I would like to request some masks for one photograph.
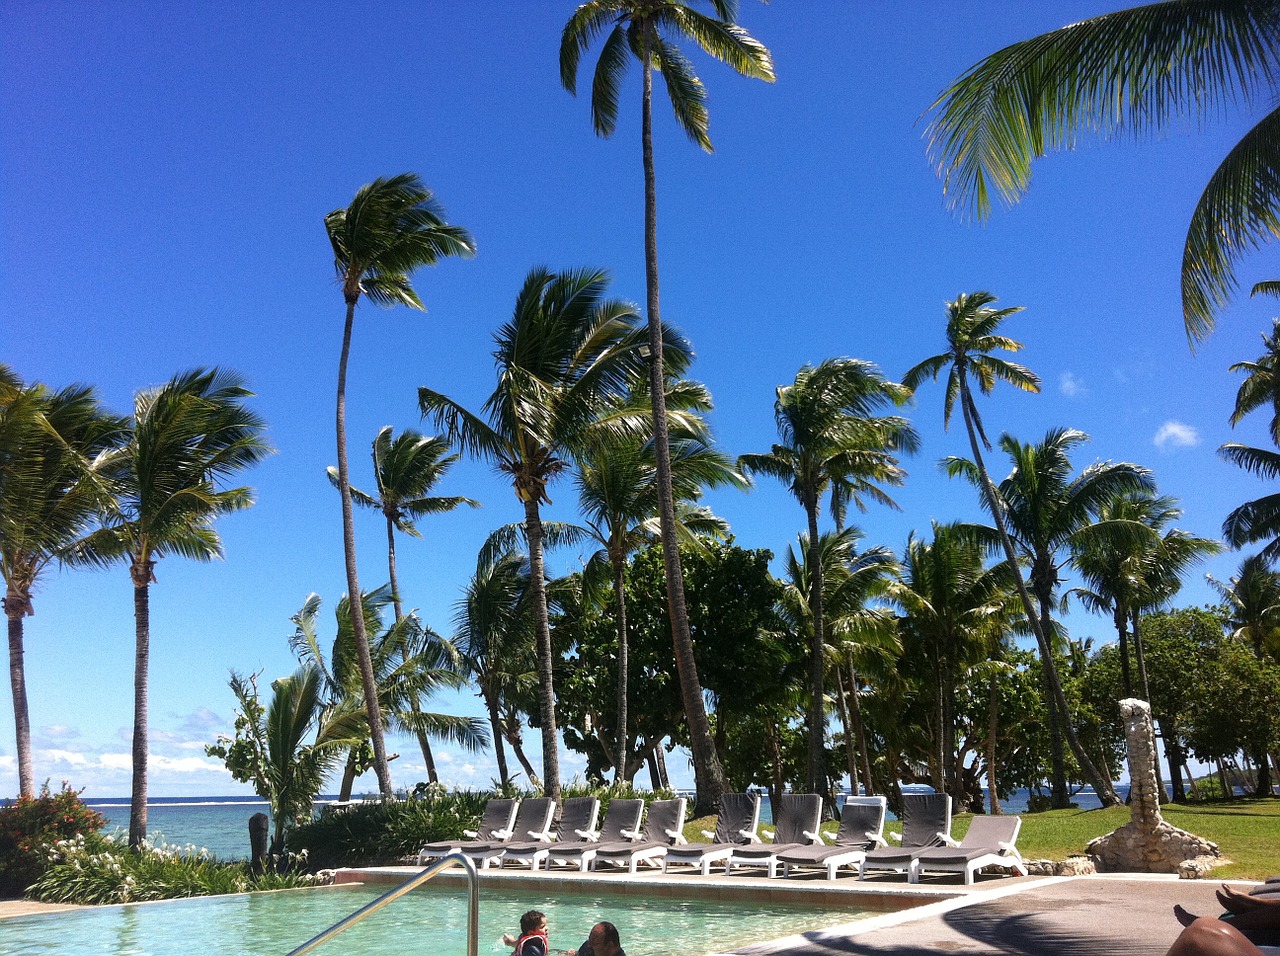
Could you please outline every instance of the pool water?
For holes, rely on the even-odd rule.
[[[99,953],[107,956],[186,956],[195,953],[223,956],[282,956],[386,890],[353,887],[239,895],[146,904],[96,908],[0,921],[0,951],[11,956]],[[479,953],[508,955],[501,934],[518,932],[520,914],[531,908],[547,914],[552,952],[575,951],[596,921],[608,919],[617,925],[628,956],[684,956],[723,951],[798,932],[849,922],[866,911],[628,896],[544,896],[546,884],[519,895],[481,889]],[[367,956],[390,953],[465,956],[466,891],[428,888],[410,893],[316,951],[322,955]]]

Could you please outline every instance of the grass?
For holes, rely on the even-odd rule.
[[[1233,862],[1213,869],[1212,879],[1261,879],[1280,874],[1280,799],[1243,799],[1233,801],[1183,805],[1167,804],[1161,808],[1167,822],[1218,844],[1224,857]],[[1082,854],[1090,841],[1128,823],[1131,818],[1129,807],[1083,810],[1060,810],[1022,815],[1023,823],[1018,840],[1018,846],[1025,859],[1063,860],[1069,856]],[[683,832],[690,842],[705,841],[701,829],[713,830],[717,818],[710,816],[688,821]],[[952,835],[959,840],[968,829],[972,815],[958,815],[953,820]],[[833,835],[838,825],[833,820],[823,825],[824,835]],[[886,832],[897,829],[895,822],[888,822]]]

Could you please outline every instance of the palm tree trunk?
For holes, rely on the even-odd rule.
[[[1047,668],[1042,665],[1042,679],[1044,686],[1047,719],[1050,733],[1051,795],[1051,806],[1056,809],[1066,809],[1070,804],[1066,776],[1063,726],[1066,722],[1066,711],[1060,709]],[[1047,636],[1053,633],[1051,616],[1052,592],[1036,594],[1039,604],[1039,631],[1046,635],[1046,643],[1056,672],[1056,659],[1053,655],[1053,641]]]
[[[506,757],[501,721],[496,700],[491,693],[487,692],[484,695],[489,718],[493,743],[498,767],[500,784],[505,789],[509,782],[509,774]]]
[[[850,782],[850,794],[856,796],[859,792],[858,749],[855,743],[841,667],[837,664],[835,679],[838,707],[846,745],[847,766]]]
[[[389,576],[396,624],[404,618],[400,589],[398,583],[394,535],[395,527],[393,517],[387,516],[388,562]],[[429,783],[439,783],[439,778],[427,732],[419,727],[416,719],[422,714],[416,695],[410,702],[410,711],[415,719],[416,735],[423,757]],[[407,653],[404,660],[408,663]]]
[[[1118,635],[1118,641],[1123,691],[1126,698],[1133,697],[1131,672],[1129,639],[1127,623],[1128,619],[1128,610],[1117,604],[1113,616]]]
[[[541,781],[524,751],[518,732],[508,734],[508,740],[532,787],[537,788],[541,786]]]
[[[1003,504],[984,464],[978,439],[976,422],[977,414],[969,388],[966,374],[962,371],[960,377],[961,403],[970,442],[984,492],[1018,589],[1028,621],[1035,635],[1051,697],[1056,702],[1058,723],[1086,779],[1093,787],[1103,807],[1115,806],[1121,803],[1109,780],[1100,774],[1094,762],[1080,743],[1068,720],[1069,710],[1060,682],[1050,644],[1038,617],[1017,559],[1017,555],[1005,524]]]
[[[990,698],[988,720],[987,749],[987,761],[990,814],[995,815],[1003,814],[998,795],[997,768],[997,743],[999,728],[999,677],[993,673],[989,681]]]
[[[1145,656],[1140,623],[1140,612],[1135,609],[1132,613],[1132,631],[1135,654],[1143,696],[1142,699],[1151,704],[1150,690],[1145,663]],[[1163,782],[1158,749],[1153,751],[1153,760],[1156,779],[1158,802],[1163,803],[1167,802],[1166,794]],[[1155,724],[1157,731],[1157,738],[1162,737],[1163,722]]]
[[[667,790],[671,789],[670,780],[665,761],[665,751],[660,740],[654,751],[655,761],[658,772],[659,783],[662,789]]]
[[[825,793],[827,780],[825,736],[824,675],[824,633],[821,555],[818,531],[818,509],[816,501],[806,501],[805,505],[809,537],[809,562],[811,577],[809,601],[812,621],[809,667],[808,748],[806,787],[808,793]]]
[[[10,679],[14,712],[15,736],[19,778],[19,795],[25,797],[35,797],[33,762],[32,758],[29,711],[25,681],[24,650],[24,626],[23,617],[30,605],[28,598],[10,589],[3,602],[8,625],[9,661]]]
[[[713,814],[726,788],[723,770],[715,750],[694,657],[677,540],[665,398],[665,376],[659,294],[656,192],[652,135],[652,71],[647,35],[643,43],[642,147],[645,187],[645,247],[647,310],[650,356],[650,378],[660,524],[664,561],[665,578],[675,660],[693,760],[696,791],[695,815]]]
[[[625,563],[621,555],[610,557],[613,564],[618,643],[617,670],[617,736],[614,786],[621,786],[627,778],[627,756],[629,751],[628,718],[628,675],[629,657],[625,589]]]
[[[357,762],[357,752],[353,749],[349,754],[345,764],[338,797],[339,801],[345,802],[350,800],[356,776]]]
[[[552,652],[546,594],[546,582],[543,552],[543,533],[536,490],[524,501],[526,538],[529,546],[531,579],[535,597],[534,605],[537,634],[537,665],[539,681],[539,697],[543,760],[543,780],[546,795],[558,804],[561,792],[558,761],[558,739],[555,715],[555,700],[552,663]]]
[[[875,795],[875,786],[872,774],[869,749],[867,744],[862,716],[859,689],[859,682],[856,670],[850,665],[850,684],[849,691],[850,711],[853,722],[858,751],[862,763],[865,792],[868,796]]]
[[[348,296],[338,376],[336,408],[336,427],[339,489],[342,510],[344,557],[349,600],[353,609],[361,607],[362,594],[358,580],[353,511],[350,489],[347,453],[345,401],[347,370],[357,297]],[[354,612],[350,616],[361,677],[374,756],[374,767],[381,795],[390,796],[393,791],[386,753],[376,680],[373,669],[363,614]]]
[[[132,751],[132,773],[129,842],[130,849],[138,850],[145,841],[147,833],[148,747],[148,716],[149,690],[148,675],[149,653],[149,587],[155,562],[135,558],[130,568],[134,589],[135,622],[136,636],[134,689],[135,700]]]

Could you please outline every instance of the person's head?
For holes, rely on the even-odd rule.
[[[619,933],[615,925],[610,922],[603,921],[594,925],[590,932],[588,941],[593,956],[615,956],[621,949]]]
[[[520,921],[521,934],[527,934],[541,930],[545,930],[546,926],[546,920],[545,916],[542,912],[535,910],[530,910],[523,914]]]

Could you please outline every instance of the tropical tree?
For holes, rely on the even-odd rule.
[[[792,385],[778,387],[774,411],[780,441],[768,453],[741,455],[738,463],[745,471],[768,475],[783,481],[804,509],[808,522],[809,566],[812,572],[809,602],[813,621],[809,667],[809,701],[807,715],[809,737],[807,786],[812,793],[825,791],[824,615],[822,608],[823,584],[818,518],[823,498],[830,493],[832,513],[840,525],[848,502],[864,510],[866,499],[897,507],[878,484],[901,484],[906,473],[898,465],[897,453],[916,449],[919,438],[904,417],[876,415],[883,407],[906,403],[911,393],[901,385],[886,380],[875,364],[856,359],[838,358],[802,368]]]
[[[1096,520],[1099,510],[1118,495],[1154,490],[1154,482],[1147,470],[1131,463],[1094,463],[1072,478],[1071,450],[1088,440],[1087,434],[1071,429],[1053,428],[1039,444],[1025,444],[1006,434],[999,441],[1014,467],[998,488],[1010,536],[1030,566],[1029,586],[1038,603],[1038,624],[1052,650],[1059,630],[1053,616],[1063,569],[1072,547],[1084,547],[1091,539],[1105,547],[1129,546],[1134,542],[1155,542],[1156,536],[1144,525],[1118,521],[1104,522]],[[1046,704],[1049,713],[1054,770],[1053,791],[1054,801],[1065,807],[1067,795],[1062,743],[1076,736],[1066,708],[1057,720],[1056,704],[1051,692]],[[982,480],[972,462],[962,459],[948,459],[950,474],[963,475],[980,489]],[[1073,752],[1085,752],[1078,740],[1070,745]]]
[[[53,392],[41,384],[23,385],[7,366],[0,364],[0,571],[6,587],[3,604],[8,626],[10,684],[12,692],[20,796],[36,796],[25,673],[24,619],[34,613],[32,594],[48,564],[71,553],[89,530],[103,499],[100,453],[107,451],[120,436],[124,420],[105,413],[91,387],[76,385]]]
[[[332,247],[337,278],[341,283],[346,312],[338,371],[336,400],[337,484],[341,499],[345,566],[349,596],[362,594],[358,581],[353,512],[346,444],[346,377],[356,305],[362,295],[378,305],[424,308],[410,281],[412,274],[418,267],[435,264],[441,257],[474,255],[474,242],[465,229],[447,224],[441,207],[415,174],[405,173],[389,178],[379,178],[359,189],[349,207],[336,209],[325,215],[325,225]],[[356,614],[354,635],[369,720],[375,767],[381,794],[388,797],[392,791],[374,674],[363,620]]]
[[[1269,112],[1234,146],[1211,177],[1193,212],[1184,248],[1181,279],[1185,327],[1193,344],[1212,332],[1216,312],[1226,304],[1236,286],[1235,265],[1242,255],[1274,237],[1280,209],[1276,133],[1280,112],[1272,109],[1280,84],[1275,51],[1280,48],[1280,6],[1271,0],[1172,0],[1098,16],[1009,46],[978,62],[945,89],[935,102],[927,139],[950,202],[984,217],[990,213],[992,193],[1008,204],[1017,201],[1029,185],[1032,161],[1052,150],[1073,147],[1081,130],[1112,137],[1153,135],[1189,115],[1212,116],[1239,105],[1263,102]]]
[[[1006,566],[985,567],[983,540],[966,526],[933,523],[931,542],[911,535],[903,552],[901,579],[889,585],[888,596],[904,612],[903,629],[922,648],[926,648],[933,663],[934,753],[930,762],[937,767],[939,787],[963,802],[957,747],[957,694],[966,680],[970,669],[1000,649],[1012,626],[1011,599]]]
[[[511,477],[514,491],[524,510],[524,536],[528,543],[537,635],[544,783],[548,795],[558,800],[560,789],[551,639],[548,619],[541,506],[550,502],[546,488],[584,447],[613,435],[636,434],[642,427],[642,416],[622,414],[601,418],[604,405],[623,394],[627,385],[643,367],[643,332],[633,305],[605,298],[608,276],[598,269],[555,273],[539,268],[529,273],[518,296],[512,319],[495,334],[498,384],[483,405],[487,421],[441,393],[425,388],[418,389],[421,412],[445,430],[447,441],[493,463],[499,471]],[[683,370],[690,357],[688,346],[669,337],[667,365],[673,373]]]
[[[601,547],[587,561],[586,576],[609,575],[613,587],[617,634],[617,742],[615,750],[615,785],[624,781],[629,746],[628,711],[628,653],[625,582],[627,558],[633,553],[660,538],[658,490],[653,442],[632,435],[588,448],[579,460],[577,479],[579,503],[588,537]],[[682,414],[677,418],[670,454],[677,520],[675,527],[682,546],[697,547],[703,534],[724,537],[728,524],[705,509],[692,506],[705,488],[729,484],[745,488],[745,481],[734,469],[729,459],[709,445],[698,412],[710,410],[710,395],[700,383],[681,382],[674,385],[681,395],[668,395]]]
[[[1208,580],[1221,597],[1227,614],[1226,626],[1231,638],[1250,647],[1260,660],[1270,655],[1280,661],[1280,576],[1263,555],[1253,555],[1242,560],[1238,572],[1224,583],[1209,576]]]
[[[256,674],[245,677],[233,672],[229,683],[238,703],[233,737],[220,736],[216,744],[205,746],[206,755],[222,759],[234,780],[253,784],[255,792],[267,802],[275,826],[270,853],[283,853],[286,832],[300,820],[310,820],[313,802],[329,774],[338,766],[344,750],[356,745],[368,729],[360,710],[328,707],[325,700],[323,674],[318,666],[306,662],[291,675],[271,682],[272,697],[265,709],[260,701]]]
[[[1039,392],[1040,380],[1031,370],[990,353],[998,351],[1018,352],[1022,347],[1021,343],[999,333],[1002,322],[1023,308],[993,309],[996,297],[987,291],[961,295],[947,306],[947,350],[924,360],[905,373],[903,384],[914,391],[927,377],[936,380],[945,369],[948,373],[944,402],[944,425],[948,427],[955,404],[959,401],[973,457],[973,473],[993,521],[1040,654],[1048,693],[1046,697],[1056,709],[1056,726],[1061,728],[1081,767],[1105,807],[1119,803],[1119,798],[1067,726],[1067,707],[1048,634],[1043,627],[1019,564],[1019,554],[1007,527],[1006,505],[987,471],[981,448],[991,449],[971,391],[970,378],[971,373],[983,394],[989,394],[999,380],[1025,391]],[[1060,759],[1055,759],[1054,801],[1066,805],[1065,776]]]
[[[856,546],[863,532],[849,525],[837,531],[821,533],[816,551],[821,569],[824,648],[825,664],[836,691],[837,707],[843,729],[851,793],[859,793],[859,758],[866,760],[867,745],[862,726],[857,675],[863,661],[872,655],[895,656],[901,649],[895,618],[886,606],[868,607],[868,602],[885,595],[898,571],[897,559],[888,548],[875,547],[859,552]],[[815,552],[806,534],[801,534],[795,547],[789,548],[782,581],[784,590],[780,610],[783,620],[812,648],[813,619],[812,600],[815,571],[812,563]],[[849,673],[848,693],[843,678]],[[864,775],[870,792],[870,775]]]
[[[1230,421],[1233,427],[1255,410],[1270,405],[1273,412],[1268,431],[1272,441],[1280,447],[1280,362],[1280,320],[1274,320],[1272,334],[1263,336],[1264,353],[1253,361],[1233,364],[1229,370],[1248,373],[1238,390],[1234,409]],[[1271,563],[1280,555],[1280,495],[1272,494],[1243,504],[1230,513],[1223,524],[1223,536],[1232,547],[1237,548],[1260,541],[1267,541],[1262,552]],[[1236,443],[1226,443],[1218,449],[1221,457],[1265,479],[1272,480],[1280,475],[1280,452]],[[1255,293],[1265,285],[1265,291],[1280,291],[1276,283],[1267,283],[1255,288]]]
[[[263,436],[264,422],[244,401],[252,395],[237,374],[214,368],[181,373],[162,386],[135,394],[133,420],[112,464],[114,491],[102,528],[88,536],[75,553],[75,561],[101,565],[127,560],[133,588],[136,628],[130,846],[137,848],[146,837],[148,760],[148,675],[150,652],[149,590],[157,561],[169,554],[204,562],[222,557],[222,546],[213,522],[219,517],[249,507],[253,500],[250,487],[222,487],[228,478],[264,459],[272,451]]]
[[[463,504],[479,508],[479,502],[460,496],[435,496],[428,494],[459,456],[448,454],[449,445],[437,437],[427,437],[408,429],[392,438],[392,426],[384,426],[374,439],[372,448],[376,493],[371,494],[350,486],[351,498],[356,505],[381,511],[386,521],[389,580],[396,621],[404,617],[402,593],[398,583],[394,532],[399,531],[416,538],[422,537],[414,522],[416,518],[448,512]],[[438,774],[427,734],[419,731],[418,740],[430,782],[438,783]],[[338,486],[337,469],[330,466],[328,473],[331,482]],[[413,711],[417,713],[417,701],[409,702]]]
[[[652,127],[652,86],[654,69],[662,73],[677,121],[692,141],[708,152],[712,151],[705,87],[678,46],[680,40],[692,40],[700,49],[746,76],[772,82],[775,76],[770,52],[735,22],[737,0],[708,0],[714,16],[704,15],[685,0],[590,0],[578,6],[564,29],[560,49],[560,70],[563,87],[576,96],[578,67],[583,54],[600,35],[608,31],[593,78],[591,112],[596,133],[607,138],[616,129],[621,83],[633,56],[640,64],[642,77],[641,130],[645,204],[646,307],[651,355],[652,416],[659,490],[660,519],[673,642],[684,709],[689,727],[697,790],[696,809],[701,813],[711,813],[726,786],[718,763],[693,654],[677,538],[663,381],[664,367],[657,242],[657,206]]]
[[[1073,548],[1072,563],[1086,584],[1070,591],[1092,610],[1110,615],[1117,630],[1123,694],[1130,698],[1134,693],[1130,655],[1130,625],[1136,651],[1140,615],[1163,606],[1180,588],[1183,575],[1192,564],[1221,550],[1218,542],[1167,526],[1183,515],[1173,498],[1146,489],[1118,494],[1097,509],[1097,521],[1103,527],[1133,523],[1133,533],[1121,536],[1101,534],[1087,536]],[[1144,700],[1150,700],[1144,666],[1140,666],[1141,690]],[[1151,535],[1141,533],[1149,528]]]
[[[384,612],[394,601],[389,585],[363,595],[363,615],[380,696],[380,710],[394,729],[409,731],[421,739],[432,735],[476,752],[486,744],[483,724],[473,718],[421,711],[421,702],[442,689],[460,690],[466,685],[460,653],[452,644],[421,623],[416,614],[400,615],[384,626]],[[330,655],[324,654],[319,635],[320,596],[312,593],[291,620],[296,627],[288,642],[302,663],[315,665],[323,675],[327,702],[334,708],[348,708],[365,715],[362,681],[354,649],[354,630],[349,599],[344,596],[335,607],[336,634]],[[367,762],[368,724],[364,719],[362,734],[350,751],[341,785],[340,799],[349,800],[354,780]]]
[[[536,650],[537,637],[532,610],[533,594],[528,556],[513,550],[494,555],[484,551],[455,609],[453,618],[455,641],[463,655],[466,670],[478,687],[486,708],[502,788],[510,784],[504,741],[512,744],[531,782],[537,786],[537,777],[520,748],[520,714],[524,700],[536,698],[537,673]]]

